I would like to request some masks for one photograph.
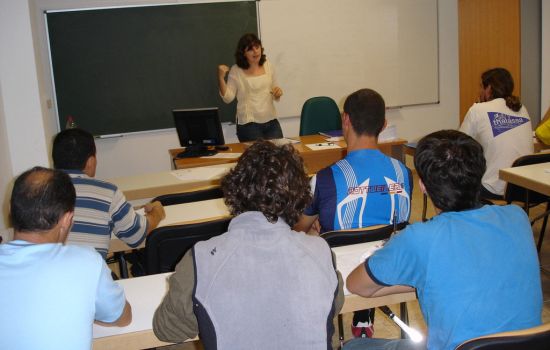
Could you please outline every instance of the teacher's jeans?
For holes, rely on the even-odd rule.
[[[265,123],[256,123],[252,122],[241,125],[242,124],[237,124],[237,136],[240,142],[254,141],[260,139],[275,139],[283,137],[282,129],[277,119],[274,119],[270,121]]]

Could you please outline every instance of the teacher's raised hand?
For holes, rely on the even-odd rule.
[[[224,79],[229,70],[229,67],[227,65],[223,65],[223,64],[218,66],[218,75],[220,79]]]

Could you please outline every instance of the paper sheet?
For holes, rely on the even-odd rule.
[[[209,159],[214,158],[233,159],[239,158],[242,154],[243,153],[218,153],[216,154],[211,156],[201,157],[199,158],[207,158]]]
[[[305,145],[310,149],[315,151],[319,150],[330,149],[334,149],[343,148],[338,145],[331,142],[324,142],[326,143],[321,143],[309,144]]]

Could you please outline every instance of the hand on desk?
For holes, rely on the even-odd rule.
[[[158,200],[154,202],[148,203],[144,206],[145,215],[147,219],[148,223],[148,228],[147,233],[150,233],[153,229],[157,227],[161,220],[162,220],[166,217],[165,211],[162,205]]]

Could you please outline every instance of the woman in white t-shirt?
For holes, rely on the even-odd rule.
[[[487,164],[487,168],[482,180],[481,197],[488,199],[501,199],[505,189],[505,182],[499,179],[499,169],[511,167],[513,162],[518,158],[527,154],[533,153],[532,127],[528,112],[517,96],[512,95],[514,87],[513,79],[509,71],[503,68],[493,68],[481,74],[481,82],[479,103],[475,103],[468,111],[460,128],[461,131],[473,137],[482,145]]]
[[[260,39],[254,33],[247,33],[240,38],[235,54],[236,62],[230,69],[225,65],[218,65],[218,79],[220,95],[225,103],[230,103],[237,96],[237,135],[240,142],[251,141],[259,139],[274,139],[283,137],[282,131],[276,116],[276,112],[273,100],[278,101],[283,94],[282,89],[278,86],[274,70],[270,63],[266,58]],[[229,72],[226,83],[225,75]]]

